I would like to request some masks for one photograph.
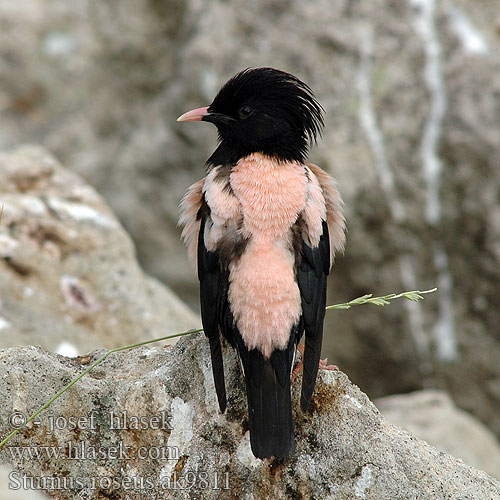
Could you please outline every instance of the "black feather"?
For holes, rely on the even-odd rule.
[[[211,252],[207,250],[204,241],[204,233],[205,225],[208,218],[206,214],[201,220],[197,252],[198,276],[200,283],[200,299],[202,322],[205,334],[209,341],[211,356],[212,369],[216,391],[221,412],[225,411],[227,402],[221,344],[219,332],[219,319],[221,307],[227,299],[227,287],[224,282],[225,280],[219,264],[219,260],[218,251]]]
[[[303,363],[303,378],[301,396],[301,407],[304,412],[308,409],[316,381],[322,345],[323,325],[326,302],[327,281],[330,265],[330,254],[328,228],[327,223],[323,221],[323,232],[317,247],[312,248],[303,239],[302,246],[301,260],[297,268],[297,280],[301,295],[302,313],[305,335],[305,349]]]

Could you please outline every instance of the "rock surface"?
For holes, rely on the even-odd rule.
[[[349,232],[345,258],[336,263],[331,281],[331,302],[342,302],[366,293],[378,294],[438,286],[440,292],[420,305],[401,303],[381,311],[375,308],[330,314],[325,341],[325,353],[373,397],[431,387],[447,389],[459,406],[475,414],[500,436],[500,344],[498,332],[500,321],[499,271],[500,267],[499,151],[500,123],[500,37],[497,4],[470,0],[377,0],[366,2],[319,0],[300,2],[171,0],[167,2],[148,0],[22,0],[0,0],[1,148],[28,141],[45,144],[67,166],[81,174],[102,193],[135,240],[141,264],[195,305],[197,301],[196,283],[175,229],[178,201],[189,184],[202,176],[202,166],[215,144],[215,131],[208,126],[177,124],[174,119],[185,110],[208,103],[226,78],[246,66],[272,65],[293,72],[310,84],[327,111],[325,135],[311,158],[336,176],[345,199]]]
[[[76,175],[63,169],[52,156],[40,148],[24,147],[10,153],[0,153],[0,206],[2,211],[0,229],[0,347],[22,344],[33,344],[69,355],[82,354],[99,347],[116,347],[198,327],[199,320],[169,289],[143,273],[136,261],[134,247],[129,237],[102,198]]]
[[[19,474],[10,468],[0,465],[0,500],[47,500],[47,496],[39,491],[27,488],[18,488],[20,489],[9,488],[9,482]],[[14,483],[10,486],[16,486]]]
[[[487,472],[500,480],[500,446],[496,437],[487,427],[469,414],[457,408],[449,396],[444,391],[426,390],[409,394],[388,396],[383,398],[376,399],[374,403],[384,416],[392,423],[402,428],[440,450],[461,459],[467,464]]]
[[[298,403],[300,376],[293,385],[294,415],[296,434],[296,454],[271,473],[266,463],[254,458],[249,447],[244,386],[234,351],[227,348],[224,353],[229,399],[227,414],[218,413],[209,364],[209,350],[206,340],[199,334],[186,337],[174,345],[162,348],[149,346],[114,354],[71,388],[31,425],[14,437],[0,453],[2,461],[11,464],[31,486],[49,485],[54,499],[89,499],[103,498],[149,500],[153,498],[258,499],[264,498],[381,499],[406,500],[410,498],[489,500],[500,497],[500,484],[485,473],[472,468],[388,423],[363,393],[340,372],[321,372],[310,413],[302,415]],[[68,359],[34,347],[16,347],[0,351],[0,365],[5,382],[0,393],[0,413],[3,437],[13,416],[30,414],[83,369],[82,359]],[[28,450],[38,450],[39,459],[27,459]],[[47,454],[60,452],[57,460]],[[101,351],[90,354],[93,360]]]

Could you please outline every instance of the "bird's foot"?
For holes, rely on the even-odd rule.
[[[292,372],[290,376],[290,381],[293,381],[300,372],[302,371],[303,367],[303,363],[301,360],[295,367]]]
[[[324,359],[319,361],[318,368],[320,370],[329,370],[327,371],[339,370],[337,365],[327,365],[328,358]],[[303,359],[297,363],[291,374],[290,379],[292,382],[296,376],[302,371],[303,367]],[[301,353],[302,359],[304,355],[304,345],[300,341],[297,345],[297,350]]]
[[[337,365],[327,364],[328,360],[328,358],[326,358],[324,359],[319,361],[319,370],[325,370],[330,371],[339,370],[339,368]]]

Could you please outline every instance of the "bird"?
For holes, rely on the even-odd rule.
[[[177,119],[181,122],[202,121],[214,124],[218,132],[218,145],[206,162],[206,176],[189,187],[180,204],[179,225],[183,227],[181,236],[195,265],[200,285],[200,301],[203,330],[209,342],[213,377],[220,410],[224,414],[227,403],[222,351],[222,337],[237,351],[243,370],[246,388],[251,450],[256,458],[283,460],[294,454],[294,434],[291,399],[291,375],[299,340],[305,336],[300,407],[305,413],[309,408],[319,368],[326,300],[327,279],[335,253],[343,251],[345,242],[345,223],[342,200],[333,178],[319,167],[307,161],[308,150],[321,134],[324,126],[324,111],[308,85],[292,74],[273,68],[245,68],[228,80],[221,88],[210,105],[186,112]]]

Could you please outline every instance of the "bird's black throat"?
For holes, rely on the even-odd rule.
[[[260,153],[280,163],[304,163],[307,151],[307,144],[300,144],[295,141],[285,142],[271,141],[267,144],[263,144],[259,146],[254,146],[242,143],[237,140],[226,139],[221,141],[216,149],[209,158],[206,163],[208,169],[221,165],[236,165],[240,159],[245,157],[253,153]]]

